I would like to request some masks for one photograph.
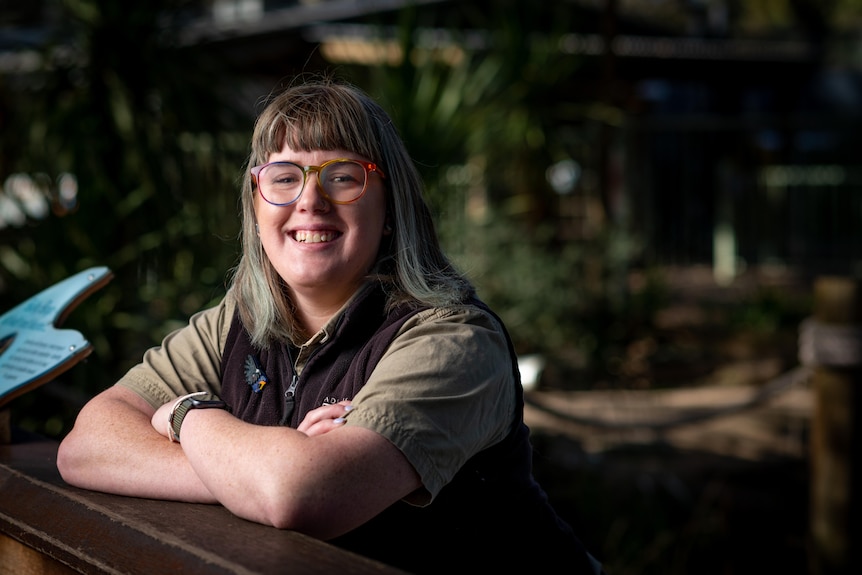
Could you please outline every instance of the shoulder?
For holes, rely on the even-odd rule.
[[[505,329],[498,318],[486,308],[469,303],[454,305],[433,307],[419,311],[407,320],[403,325],[399,333],[403,333],[417,327],[442,326],[450,326],[456,329],[460,325],[466,330],[485,329],[505,335]]]
[[[416,345],[428,345],[432,351],[419,352],[420,357],[430,353],[437,356],[445,352],[470,362],[470,353],[482,353],[483,363],[487,366],[491,365],[504,369],[508,366],[511,353],[508,333],[499,318],[487,308],[472,304],[460,304],[438,307],[434,307],[419,311],[404,322],[392,341],[387,355],[397,351],[403,346],[409,345],[417,352]]]
[[[421,310],[409,318],[401,327],[391,343],[384,357],[384,365],[390,365],[387,360],[400,357],[401,368],[408,369],[411,364],[417,365],[423,362],[438,369],[444,369],[440,362],[448,362],[447,371],[460,367],[478,375],[477,371],[493,372],[495,377],[506,377],[511,368],[511,351],[507,332],[498,318],[486,308],[471,304],[459,304]]]
[[[216,390],[220,388],[221,357],[236,305],[234,296],[230,292],[218,302],[191,316],[187,325],[167,334],[160,344],[146,351],[141,362],[130,369],[119,382],[144,397],[155,407],[177,396],[199,389]]]
[[[189,321],[189,327],[204,338],[212,342],[216,342],[216,347],[221,350],[226,339],[237,308],[237,295],[234,288],[230,288],[221,300],[213,305],[194,314]]]

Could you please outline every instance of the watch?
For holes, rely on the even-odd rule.
[[[183,396],[177,399],[174,404],[169,415],[168,426],[169,436],[172,442],[180,443],[180,430],[184,419],[189,410],[194,409],[205,409],[209,408],[226,409],[227,407],[226,403],[211,393],[202,391]]]

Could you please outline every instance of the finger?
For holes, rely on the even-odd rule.
[[[307,436],[312,437],[322,435],[331,431],[339,427],[343,426],[345,420],[342,417],[337,419],[326,419],[318,422],[308,427],[303,431]]]
[[[308,412],[300,424],[297,429],[307,433],[311,427],[321,422],[333,420],[343,416],[348,408],[344,405],[335,404],[331,405],[325,405]]]
[[[328,416],[321,419],[314,423],[312,423],[306,428],[305,433],[309,436],[321,435],[342,426],[346,420],[345,415],[354,408],[353,406],[346,402],[339,403],[344,408],[340,410],[335,410],[336,417],[329,417],[333,410],[326,410]]]
[[[297,429],[306,433],[314,426],[323,422],[330,422],[344,417],[353,407],[347,402],[340,402],[336,404],[325,405],[308,412],[303,420],[300,424]],[[338,421],[336,425],[344,422]]]

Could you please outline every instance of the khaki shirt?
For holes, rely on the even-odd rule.
[[[385,437],[403,452],[418,473],[427,492],[426,496],[411,497],[411,504],[428,504],[471,456],[503,439],[510,428],[515,408],[515,388],[506,338],[501,326],[490,314],[474,306],[465,305],[430,309],[413,316],[403,325],[362,389],[352,400],[354,408],[347,416],[347,425],[355,425],[370,429]],[[181,395],[201,390],[219,393],[221,388],[221,358],[236,306],[234,293],[231,289],[219,304],[192,316],[188,325],[167,335],[160,346],[147,350],[141,363],[133,367],[118,383],[135,391],[155,408]],[[340,311],[303,348],[311,348],[325,341],[339,317]]]

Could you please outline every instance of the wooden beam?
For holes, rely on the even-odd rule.
[[[317,574],[321,573],[374,574],[383,575],[403,572],[296,532],[280,530],[240,519],[218,505],[191,504],[116,496],[73,488],[64,483],[56,468],[57,442],[39,439],[0,446],[0,575],[7,573],[118,573],[150,575],[156,573],[258,574],[265,573]]]

